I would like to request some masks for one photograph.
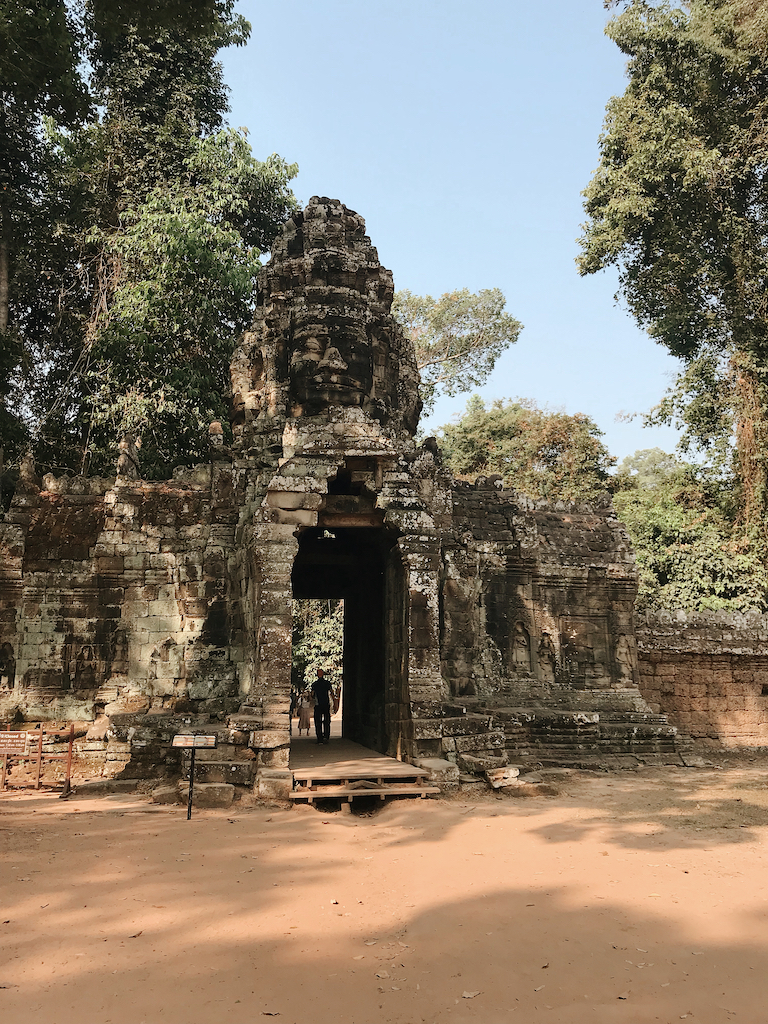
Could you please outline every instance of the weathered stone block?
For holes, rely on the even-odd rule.
[[[459,770],[457,766],[450,761],[440,758],[416,758],[414,762],[416,766],[424,769],[428,771],[430,780],[438,785],[457,783],[459,779]]]
[[[414,738],[418,740],[425,739],[439,739],[442,735],[442,723],[440,719],[413,719],[413,732]]]
[[[221,760],[199,761],[196,757],[195,772],[195,786],[198,782],[205,783],[230,783],[234,785],[250,785],[254,780],[256,773],[256,765],[254,761],[231,761]],[[189,763],[185,763],[183,767],[182,776],[185,780],[189,778]]]
[[[211,808],[228,807],[232,804],[235,794],[235,785],[226,783],[194,783],[192,805],[203,808]],[[181,801],[188,799],[188,783],[182,780],[178,784],[178,789]]]
[[[151,799],[153,803],[162,804],[175,804],[181,802],[181,795],[178,785],[168,784],[164,784],[152,790],[151,795]]]
[[[505,767],[507,760],[506,754],[495,755],[487,754],[479,754],[459,753],[457,756],[457,762],[460,769],[477,775],[481,775],[492,770]]]
[[[255,795],[262,799],[288,801],[293,788],[293,774],[289,770],[276,768],[261,768],[258,773],[254,789]]]
[[[455,748],[457,752],[495,751],[504,747],[505,741],[504,733],[499,731],[490,731],[484,734],[478,734],[467,736],[458,736],[454,737],[455,743]]]
[[[251,732],[249,746],[255,749],[268,750],[276,749],[290,744],[290,735],[287,730],[282,731],[260,730]]]

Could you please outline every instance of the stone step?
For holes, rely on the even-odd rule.
[[[254,781],[257,769],[255,761],[198,761],[196,757],[195,770],[195,783],[226,783],[234,785],[251,785]],[[189,761],[185,760],[182,766],[182,778],[189,781]]]

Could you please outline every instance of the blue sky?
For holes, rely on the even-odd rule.
[[[617,422],[617,413],[644,412],[663,397],[677,363],[639,329],[614,299],[617,278],[611,272],[579,279],[574,262],[583,214],[581,195],[597,163],[597,142],[608,98],[624,90],[624,57],[603,32],[607,16],[600,0],[553,0],[544,4],[507,0],[240,0],[237,8],[254,26],[248,46],[224,53],[225,77],[231,89],[231,125],[248,127],[256,156],[277,152],[301,167],[293,189],[303,203],[313,195],[336,197],[363,216],[382,263],[393,271],[396,287],[436,296],[457,288],[502,288],[509,312],[526,326],[518,342],[504,355],[481,393],[485,399],[524,397],[546,406],[589,414],[603,431],[608,448],[619,458],[645,447],[674,449],[677,433],[667,428],[643,429],[640,420]],[[426,427],[429,432],[462,411],[467,396],[441,400]]]

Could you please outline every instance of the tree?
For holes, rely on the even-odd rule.
[[[500,289],[485,289],[475,294],[463,289],[442,295],[438,301],[428,295],[421,297],[406,290],[395,293],[392,313],[414,342],[418,367],[421,375],[421,395],[426,412],[431,412],[438,392],[453,395],[483,384],[490,374],[500,354],[516,341],[523,325],[504,312],[505,299]]]
[[[639,577],[638,607],[677,610],[744,610],[754,608],[765,610],[768,591],[768,577],[760,554],[742,540],[734,529],[733,506],[730,491],[718,478],[701,467],[680,460],[657,449],[636,452],[621,463],[614,481],[614,508],[627,528],[636,554]]]
[[[124,230],[104,237],[104,248],[119,270],[108,309],[98,319],[85,377],[90,389],[86,400],[91,408],[89,447],[91,467],[106,470],[114,460],[114,438],[127,431],[142,436],[142,470],[145,476],[166,478],[173,465],[207,458],[207,427],[213,419],[226,419],[229,364],[236,338],[252,320],[252,298],[260,265],[256,241],[263,245],[267,211],[255,200],[263,194],[291,205],[286,183],[293,170],[276,156],[264,163],[254,160],[244,137],[235,131],[223,131],[198,142],[183,178],[156,188],[142,205],[123,219]]]
[[[722,467],[735,442],[742,522],[764,536],[768,496],[768,201],[768,36],[765,7],[748,0],[690,0],[684,10],[633,0],[605,30],[627,56],[629,83],[623,96],[610,100],[600,146],[601,162],[585,194],[588,219],[581,242],[580,273],[593,273],[612,264],[619,268],[620,291],[639,324],[684,362],[677,386],[656,412],[663,419],[679,418],[686,430],[682,445],[708,451]]]
[[[118,434],[132,428],[143,435],[146,475],[166,477],[173,466],[197,460],[207,452],[207,422],[224,414],[228,362],[237,334],[248,324],[259,256],[296,204],[287,184],[297,171],[276,155],[261,163],[253,158],[244,135],[222,130],[228,95],[216,55],[220,46],[244,43],[251,26],[233,12],[234,0],[194,0],[190,3],[129,0],[117,6],[91,0],[83,11],[81,48],[90,64],[89,90],[96,112],[62,128],[60,119],[47,125],[44,193],[49,227],[34,233],[28,252],[15,268],[15,317],[23,352],[17,358],[26,395],[25,418],[35,437],[35,453],[41,468],[101,471],[112,467]]]
[[[341,680],[343,661],[343,639],[344,605],[341,600],[293,600],[292,686],[299,688],[311,685],[316,677],[317,669],[322,668],[335,683]]]
[[[595,497],[607,488],[609,468],[616,462],[600,440],[601,432],[590,418],[582,414],[571,415],[539,409],[530,400],[496,401],[488,408],[477,394],[469,400],[464,414],[457,423],[444,425],[440,430],[439,439],[445,461],[458,477],[469,478],[481,474],[500,474],[505,485],[533,498],[575,500]]]
[[[68,127],[77,124],[88,109],[88,95],[78,72],[81,47],[81,28],[63,0],[46,3],[18,3],[0,0],[0,448],[13,461],[26,439],[27,431],[19,409],[21,395],[20,378],[24,356],[23,333],[15,307],[26,302],[29,291],[16,280],[19,265],[35,261],[30,255],[31,240],[50,231],[50,207],[46,200],[47,149],[43,127],[44,117]],[[3,470],[3,460],[0,456],[0,477]]]

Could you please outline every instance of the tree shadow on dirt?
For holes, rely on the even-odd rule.
[[[7,956],[0,972],[0,1016],[9,1021],[106,1024],[161,1020],[174,1024],[256,1021],[270,1015],[294,1024],[393,1024],[520,1021],[571,1024],[637,1024],[684,1019],[710,1022],[760,1019],[768,951],[763,911],[740,913],[725,906],[705,929],[669,903],[631,909],[618,898],[598,899],[577,882],[545,888],[492,874],[481,891],[462,899],[441,898],[441,875],[434,874],[427,908],[408,907],[396,890],[375,916],[366,912],[366,888],[377,885],[375,867],[363,872],[363,851],[350,863],[349,852],[292,814],[201,814],[188,823],[179,808],[150,811],[116,800],[111,808],[82,801],[79,812],[34,821],[29,802],[21,823],[0,812],[5,900],[0,929]],[[75,852],[62,864],[59,850],[64,837]],[[304,926],[302,910],[313,905],[312,926]],[[545,835],[552,842],[565,842],[563,835]]]

